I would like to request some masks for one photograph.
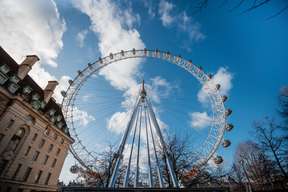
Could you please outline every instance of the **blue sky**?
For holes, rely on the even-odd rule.
[[[203,67],[206,72],[218,74],[223,83],[224,93],[230,95],[226,105],[233,109],[233,115],[227,120],[235,125],[235,129],[224,136],[233,142],[228,150],[219,149],[219,154],[223,155],[227,166],[231,163],[235,149],[240,142],[254,138],[251,133],[253,121],[258,120],[267,115],[276,115],[278,93],[281,87],[288,84],[287,72],[288,68],[288,11],[272,19],[266,19],[285,5],[285,1],[274,1],[252,12],[242,13],[246,6],[230,11],[236,1],[230,1],[227,5],[221,6],[217,3],[209,1],[208,7],[195,14],[195,5],[188,1],[103,1],[99,0],[91,1],[69,1],[61,0],[56,2],[52,1],[41,3],[34,1],[27,3],[19,1],[4,1],[0,3],[1,19],[0,39],[2,47],[8,51],[19,63],[24,55],[33,53],[39,55],[41,59],[40,64],[34,66],[30,74],[43,88],[47,80],[56,79],[61,83],[55,94],[56,100],[61,101],[59,90],[67,88],[67,79],[74,77],[78,69],[83,69],[89,62],[93,62],[99,57],[122,49],[145,48],[167,50],[188,59]],[[154,101],[159,117],[168,126],[164,131],[175,133],[181,137],[189,135],[194,142],[200,143],[207,133],[207,128],[194,128],[190,126],[191,120],[189,114],[197,111],[210,113],[209,108],[199,101],[198,93],[202,86],[189,74],[173,65],[151,59],[140,61],[134,61],[116,68],[111,67],[96,77],[90,79],[81,91],[81,96],[78,101],[80,110],[79,115],[84,123],[82,136],[86,145],[94,149],[96,145],[102,146],[110,142],[117,143],[121,134],[113,129],[107,128],[110,117],[117,112],[126,112],[121,102],[133,98],[131,87],[135,87],[144,78],[153,89]],[[61,179],[67,178],[69,167],[75,161],[69,156],[61,175]],[[221,74],[221,68],[225,72]]]

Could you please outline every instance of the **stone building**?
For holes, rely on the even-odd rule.
[[[32,67],[39,59],[36,55],[29,55],[19,66],[0,46],[0,192],[16,192],[57,191],[58,178],[62,168],[65,158],[67,155],[69,146],[73,141],[69,134],[61,109],[52,96],[54,90],[58,83],[55,81],[49,81],[45,89],[41,89],[28,74]]]

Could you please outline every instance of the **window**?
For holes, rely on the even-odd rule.
[[[29,145],[24,155],[27,156],[29,153],[31,149],[31,145],[30,147]]]
[[[18,164],[18,165],[12,177],[12,179],[15,179],[17,176],[22,166],[22,164]]]
[[[25,181],[25,183],[28,179],[31,173],[32,169],[31,167],[27,167],[26,171],[24,175],[23,181]]]
[[[46,165],[49,158],[48,154],[47,156],[46,154],[43,162],[44,165]]]
[[[36,133],[35,133],[32,139],[32,141],[35,141],[37,138],[38,134]]]
[[[24,128],[19,128],[21,129],[18,129],[9,142],[5,150],[6,151],[10,151],[15,152],[17,150],[21,140],[23,137],[25,133],[25,132]]]
[[[45,185],[48,185],[49,184],[50,176],[51,178],[51,173],[48,173],[48,174],[45,181]]]
[[[0,175],[3,173],[9,161],[7,160],[2,160],[2,162],[0,164]]]
[[[54,135],[54,140],[57,140],[58,136],[55,132]]]
[[[61,138],[61,144],[64,144],[64,140],[65,139]]]
[[[45,135],[48,136],[49,136],[50,132],[50,129],[48,128],[46,128],[44,132]]]
[[[57,156],[60,154],[61,150],[62,149],[58,148],[56,153],[56,157]]]
[[[38,158],[40,153],[39,151],[35,151],[32,158],[33,161],[37,161]]]
[[[54,160],[51,166],[53,169],[55,167],[57,160],[58,159],[54,159]]]
[[[54,145],[52,144],[50,144],[48,149],[48,153],[50,153],[53,149]]]
[[[39,144],[39,149],[40,149],[44,146],[45,142],[45,141],[46,140],[42,139]]]
[[[1,133],[0,134],[0,144],[5,135]]]
[[[21,138],[24,136],[25,132],[24,128],[21,128],[17,130],[15,134],[17,136]]]
[[[43,172],[43,171],[40,170],[36,176],[35,178],[35,182],[33,183],[38,184],[40,179]]]
[[[11,128],[13,125],[15,121],[16,120],[11,119],[8,124],[6,128],[7,129]]]

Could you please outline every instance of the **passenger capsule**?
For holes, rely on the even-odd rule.
[[[103,63],[103,61],[101,57],[99,57],[98,60],[102,65]]]
[[[224,102],[229,98],[225,95],[223,95],[222,98],[222,102]]]
[[[227,132],[228,131],[231,131],[234,127],[234,125],[232,124],[226,124],[225,128]]]
[[[78,70],[77,72],[79,76],[82,76],[82,74],[83,76],[82,71]]]
[[[147,55],[147,48],[144,48],[144,55]]]
[[[124,52],[125,51],[121,50],[121,55],[124,56]]]
[[[66,97],[66,92],[65,91],[61,91],[61,95],[64,97]]]
[[[213,160],[215,164],[219,165],[220,164],[224,161],[223,160],[222,156],[216,156]]]
[[[77,165],[74,165],[70,167],[70,172],[74,174],[78,173],[80,169],[79,168]]]
[[[229,140],[224,140],[222,144],[223,147],[226,148],[230,146],[231,145],[231,141]]]
[[[136,53],[136,49],[134,47],[132,51],[133,53],[134,56]]]
[[[68,80],[69,85],[70,85],[74,82],[72,80]]]
[[[226,108],[225,115],[227,118],[230,114],[231,116],[232,110],[228,108],[227,110]]]
[[[113,60],[113,54],[111,52],[109,56],[111,60],[112,58]]]
[[[213,75],[211,73],[209,74],[208,75],[208,76],[211,80],[213,77]]]
[[[221,86],[220,84],[216,84],[216,89],[219,90]]]

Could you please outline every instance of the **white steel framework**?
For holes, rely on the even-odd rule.
[[[75,101],[77,98],[79,91],[87,79],[92,75],[99,72],[104,67],[119,61],[138,58],[153,58],[163,60],[176,65],[184,69],[197,79],[203,86],[206,86],[206,91],[209,97],[213,114],[212,124],[209,130],[209,134],[197,152],[198,159],[195,160],[194,166],[198,167],[204,165],[213,155],[222,142],[225,129],[230,130],[234,127],[230,124],[226,124],[226,118],[231,112],[231,110],[225,110],[224,102],[228,97],[220,95],[219,90],[220,85],[215,84],[211,81],[211,76],[205,73],[202,68],[192,63],[192,60],[187,60],[179,56],[174,55],[169,52],[157,50],[150,50],[146,49],[140,50],[133,49],[126,51],[121,51],[116,53],[112,53],[105,57],[99,59],[93,63],[88,63],[87,67],[81,71],[78,71],[78,75],[74,79],[69,81],[69,86],[67,90],[62,92],[63,97],[62,106],[62,110],[68,126],[71,136],[75,139],[75,143],[70,148],[70,150],[73,155],[83,167],[92,171],[97,169],[95,162],[97,162],[97,156],[88,150],[83,144],[78,134],[77,129],[74,124],[74,119]],[[161,145],[167,153],[167,157],[169,157],[169,153],[165,147],[165,143],[163,138],[154,113],[151,106],[151,102],[146,98],[146,107],[145,113],[149,113],[147,120],[148,124],[154,123],[157,134],[160,139]],[[119,146],[118,154],[122,154],[124,149],[125,141],[130,131],[131,127],[138,115],[139,111],[134,108],[131,113],[131,118],[127,126],[127,130],[124,135]],[[159,167],[156,168],[160,187],[164,185]],[[155,157],[155,161],[159,163],[159,159],[157,156],[155,146],[155,138],[152,137],[153,151]],[[119,166],[121,157],[117,157],[115,167]],[[177,186],[177,179],[173,180],[173,186]],[[124,180],[124,187],[128,185],[127,180]],[[126,175],[129,175],[129,169],[127,169]],[[111,180],[111,187],[115,181]],[[152,176],[149,182],[152,183]],[[134,139],[136,142],[136,136]]]

